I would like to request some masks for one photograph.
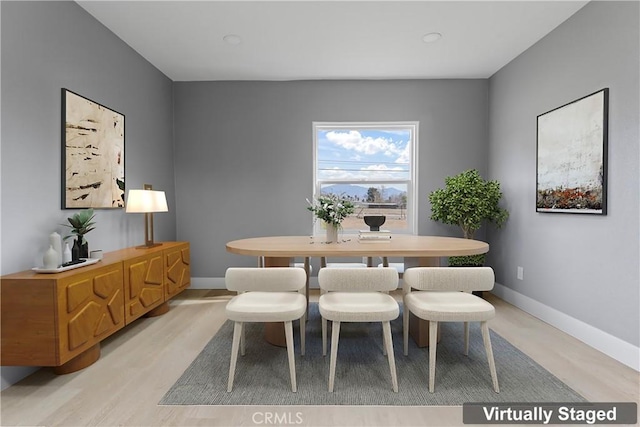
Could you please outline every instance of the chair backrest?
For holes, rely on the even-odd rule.
[[[396,269],[391,267],[383,267],[381,268],[360,268],[356,269],[350,268],[324,268],[319,271],[318,278],[320,288],[326,291],[389,291],[397,289],[398,285],[398,273]]]
[[[403,277],[404,281],[404,290],[409,292],[411,288],[421,290],[454,291],[486,291],[490,290],[494,287],[495,277],[492,267],[414,267],[406,270]]]
[[[320,268],[342,268],[340,264],[344,264],[346,266],[343,268],[365,268],[369,266],[373,266],[373,262],[372,262],[370,257],[362,257],[360,262],[351,262],[347,261],[347,262],[342,261],[332,262],[328,262],[327,257],[320,257]]]
[[[275,291],[297,291],[305,287],[306,279],[306,274],[303,268],[292,267],[275,267],[271,268],[227,268],[225,276],[225,283],[228,290],[244,292],[245,291],[262,291],[266,292]]]

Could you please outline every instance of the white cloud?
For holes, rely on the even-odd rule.
[[[331,131],[326,134],[327,141],[347,150],[351,150],[368,155],[373,155],[381,153],[389,157],[401,156],[404,150],[397,145],[392,139],[365,137],[358,131],[352,130],[348,132]]]
[[[404,163],[406,164],[410,162],[410,155],[411,153],[409,144],[406,144],[405,148],[401,151],[399,157],[394,161],[397,163]]]

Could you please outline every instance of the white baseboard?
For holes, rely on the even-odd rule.
[[[555,327],[607,355],[639,372],[640,370],[640,348],[579,320],[535,300],[496,282],[492,293],[509,303]]]
[[[225,282],[224,278],[213,277],[199,278],[191,277],[191,284],[190,289],[226,289]]]

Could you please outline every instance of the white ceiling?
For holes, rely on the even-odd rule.
[[[587,1],[241,1],[77,1],[81,6],[171,79],[175,81],[228,80],[395,79],[470,78],[487,78],[531,46],[585,5]],[[438,31],[443,36],[438,42],[427,44],[422,41],[424,34]],[[242,41],[236,45],[225,43],[223,37],[229,34],[239,35]]]

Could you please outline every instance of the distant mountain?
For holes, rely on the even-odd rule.
[[[362,200],[366,199],[367,193],[369,186],[364,187],[364,186],[348,184],[335,184],[323,188],[323,192],[327,193],[331,193],[337,195],[341,195]],[[384,192],[384,198],[394,197],[403,194],[404,192],[394,188],[390,187],[385,187]]]

